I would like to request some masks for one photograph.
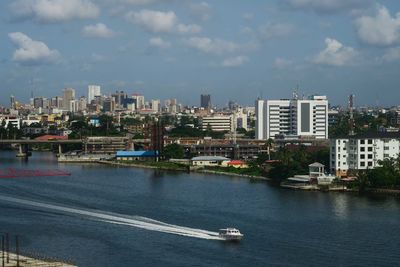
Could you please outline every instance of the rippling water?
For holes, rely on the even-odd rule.
[[[38,177],[11,179],[0,179],[0,231],[20,236],[21,250],[64,259],[70,259],[80,266],[309,266],[399,266],[400,230],[400,201],[393,198],[369,198],[349,194],[291,191],[273,187],[263,183],[223,176],[164,172],[141,169],[117,168],[98,165],[71,165],[57,164],[51,153],[34,153],[27,163],[16,158],[14,152],[0,152],[0,168],[11,167],[29,169],[63,169],[73,173],[68,177]],[[216,236],[217,230],[229,226],[238,227],[245,236],[242,242],[235,244],[221,242]]]

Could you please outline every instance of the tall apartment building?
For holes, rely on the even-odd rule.
[[[224,116],[220,115],[221,116],[207,116],[201,117],[199,121],[200,123],[200,127],[202,130],[206,130],[210,127],[212,131],[233,131],[234,129],[234,124],[233,117],[232,115],[228,116]]]
[[[320,139],[328,139],[328,101],[326,96],[313,96],[308,99],[274,100],[264,100],[258,99],[256,102],[256,139],[262,140],[271,138],[274,139],[276,135],[294,136]]]
[[[65,88],[63,91],[63,108],[69,111],[75,111],[70,108],[73,106],[75,105],[70,103],[70,102],[75,100],[75,90],[72,88]]]
[[[101,87],[97,85],[89,85],[88,88],[88,94],[87,101],[89,104],[94,100],[96,96],[100,96],[101,94]]]
[[[330,165],[331,173],[341,177],[347,176],[349,170],[356,170],[371,169],[379,166],[379,161],[390,158],[397,158],[400,152],[400,132],[387,132],[385,133],[374,133],[357,136],[351,136],[340,138],[332,139],[330,146]]]
[[[203,95],[202,93],[201,98],[201,103],[200,107],[201,107],[205,109],[211,109],[211,98],[210,94],[205,94]]]

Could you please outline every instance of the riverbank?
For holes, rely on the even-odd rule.
[[[15,254],[13,253],[4,252],[4,256],[0,251],[1,259],[1,261],[4,257],[4,267],[37,267],[41,266],[52,267],[76,267],[76,265],[73,265],[55,260],[48,259],[44,260],[34,258]],[[2,262],[0,263],[3,264]]]
[[[131,167],[143,168],[152,169],[156,169],[170,171],[176,171],[191,172],[208,174],[232,176],[237,177],[251,179],[266,181],[270,181],[270,179],[266,177],[241,174],[229,172],[211,170],[202,168],[190,168],[190,166],[182,164],[171,162],[156,162],[140,161],[122,162],[101,160],[96,161],[101,164],[112,165],[112,166]]]

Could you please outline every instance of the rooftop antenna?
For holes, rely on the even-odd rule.
[[[298,100],[298,93],[299,85],[297,84],[296,88],[293,93],[293,98],[294,100]]]
[[[354,136],[355,135],[354,128],[354,116],[353,112],[354,106],[354,95],[352,94],[350,95],[349,96],[348,102],[349,106],[349,111],[350,117],[349,121],[350,125],[350,130],[349,134],[350,136]]]

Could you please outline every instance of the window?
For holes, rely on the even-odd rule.
[[[365,144],[365,140],[360,140],[360,144]]]
[[[360,157],[360,159],[365,159],[365,154],[361,154]]]
[[[385,145],[384,150],[389,150],[389,148],[390,147],[386,146]]]
[[[368,151],[370,152],[374,150],[373,149],[372,147],[368,147]]]
[[[360,162],[360,166],[363,167],[365,167],[365,162]]]
[[[368,142],[368,144],[373,144],[373,140],[371,139],[369,139]]]
[[[360,150],[362,152],[366,151],[365,150],[365,147],[361,147]]]
[[[368,167],[369,167],[373,166],[373,162],[368,162]]]
[[[389,154],[384,154],[384,158],[388,158],[389,156]]]
[[[373,157],[373,155],[372,154],[368,154],[368,159],[372,159]]]

